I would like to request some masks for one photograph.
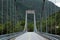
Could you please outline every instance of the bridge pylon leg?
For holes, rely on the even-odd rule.
[[[36,21],[35,12],[34,15],[34,32],[37,32]]]
[[[25,26],[24,31],[27,32],[28,32],[27,27],[27,13],[26,13],[25,24]]]

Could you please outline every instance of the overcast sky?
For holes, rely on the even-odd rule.
[[[48,0],[51,1],[57,5],[59,8],[60,6],[60,0]]]

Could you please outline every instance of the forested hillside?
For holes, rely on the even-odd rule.
[[[58,34],[60,35],[60,11],[58,12],[57,12],[51,15],[46,19],[48,20],[44,20],[43,23],[44,26],[42,27],[44,28],[43,31],[46,32],[46,25],[47,25],[47,28],[49,29],[47,29],[49,33]],[[47,24],[46,24],[46,23],[47,23]]]
[[[7,0],[3,0],[3,4],[2,4],[2,0],[0,0],[0,34],[6,34],[7,33],[8,34],[8,33],[13,33],[13,32],[23,31],[25,25],[25,12],[26,10],[35,10],[35,13],[36,13],[36,19],[37,19],[37,28],[39,28],[40,27],[40,24],[39,23],[40,23],[40,15],[42,10],[42,4],[43,4],[43,1],[42,0],[25,0],[23,1],[23,0],[17,0],[18,1],[8,0],[8,3]],[[50,19],[48,21],[50,24],[48,24],[49,27],[51,27],[50,23],[51,24],[51,20],[54,20],[52,23],[53,27],[56,27],[54,25],[55,22],[54,21],[55,21],[54,15],[57,14],[57,18],[56,18],[57,19],[57,23],[56,23],[58,27],[60,24],[59,22],[60,22],[59,16],[60,17],[60,15],[59,14],[60,12],[57,12],[58,11],[60,10],[60,8],[56,6],[54,3],[52,3],[52,2],[48,1],[47,0],[45,1],[45,5],[44,5],[44,14],[43,15],[44,18],[46,18],[47,17],[47,15],[49,13],[49,15],[52,15],[54,17],[51,19],[51,17],[47,18]],[[30,20],[32,21],[31,23],[28,23],[28,28],[30,28],[28,29],[29,31],[33,31],[33,16],[32,15],[28,15],[28,21],[30,21]],[[47,21],[44,19],[45,21],[43,21],[43,25],[44,25],[43,28],[44,30],[43,31],[45,32],[45,27],[47,26],[45,25],[45,21]],[[52,32],[49,29],[48,32]],[[58,31],[58,35],[60,32]],[[52,30],[54,30],[53,28]],[[60,29],[57,29],[60,30]],[[57,13],[56,13],[57,12]],[[39,29],[40,30],[40,29]]]

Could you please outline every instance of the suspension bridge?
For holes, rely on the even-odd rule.
[[[26,16],[25,23],[25,27],[23,31],[24,32],[20,32],[8,34],[4,35],[0,35],[0,40],[60,40],[60,36],[47,33],[40,32],[37,30],[36,23],[35,10],[26,10]],[[27,23],[27,14],[33,14],[34,16],[34,31],[32,32],[28,32]]]
[[[36,21],[35,10],[26,10],[25,22],[25,26],[23,31],[21,32],[12,33],[3,35],[0,35],[0,40],[60,40],[60,36],[59,35],[51,34],[47,32],[47,26],[46,29],[46,33],[44,32],[42,32],[42,24],[41,25],[41,29],[40,27],[41,31],[41,32],[39,32],[36,26]],[[33,14],[34,16],[34,27],[33,32],[29,32],[28,29],[28,25],[27,27],[28,23],[27,21],[29,21],[27,19],[28,15],[27,17],[28,14]],[[42,12],[41,17],[41,24],[43,19],[42,13],[43,15],[44,8],[45,0],[43,0],[42,10],[41,14]],[[16,1],[17,0],[15,0],[15,1]]]

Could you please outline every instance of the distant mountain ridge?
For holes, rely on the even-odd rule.
[[[25,14],[25,12],[26,10],[32,9],[32,10],[35,10],[36,11],[36,17],[39,21],[40,15],[42,10],[42,4],[43,4],[43,1],[42,0],[17,0],[16,5],[17,5],[17,10],[19,10],[19,9],[22,10],[22,12],[24,12],[22,15]],[[49,1],[48,1],[47,0],[45,1],[45,10],[44,11],[43,17],[47,16],[47,14],[50,14],[51,15],[52,13],[57,12],[58,10],[60,10],[60,8],[55,5],[55,4]],[[18,5],[17,4],[18,4]]]
[[[37,20],[40,20],[41,9],[42,10],[42,4],[43,4],[43,1],[42,0],[18,0],[17,1],[13,3],[13,0],[11,0],[11,4],[10,4],[10,0],[8,0],[8,13],[7,13],[7,0],[4,0],[3,4],[5,5],[3,6],[3,14],[5,14],[3,15],[3,19],[4,21],[7,20],[7,19],[10,20],[11,19],[12,20],[12,19],[15,19],[15,20],[24,20],[25,19],[25,11],[31,9],[36,11],[36,18],[37,18]],[[44,14],[43,14],[43,17],[47,16],[47,14],[50,14],[51,15],[51,13],[53,13],[57,11],[60,10],[60,8],[55,5],[52,2],[46,0],[46,2],[45,2],[45,9],[44,9]],[[0,13],[1,15],[0,16],[2,16],[2,1],[0,0]],[[16,13],[15,13],[15,6],[16,6]],[[7,15],[8,15],[8,18],[7,18]],[[33,18],[30,16],[30,18]],[[0,18],[1,20],[2,18]],[[10,13],[10,12],[12,12]],[[8,14],[6,15],[6,14]],[[11,9],[10,9],[11,8]],[[29,20],[30,20],[30,19]]]

